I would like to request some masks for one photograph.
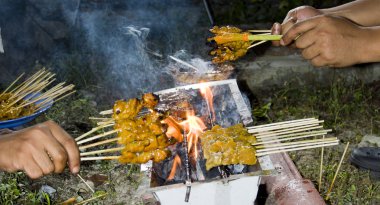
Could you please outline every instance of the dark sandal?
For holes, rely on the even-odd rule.
[[[376,172],[380,172],[380,147],[362,147],[358,148],[355,148],[352,152],[350,158],[351,163],[361,168],[367,169]]]

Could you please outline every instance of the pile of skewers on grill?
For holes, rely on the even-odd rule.
[[[158,98],[152,94],[145,94],[141,100],[137,99],[131,99],[127,101],[117,101],[112,110],[104,111],[100,114],[107,115],[112,115],[112,118],[91,118],[99,121],[98,126],[75,139],[81,151],[81,161],[117,159],[122,163],[133,163],[140,164],[150,161],[159,162],[171,156],[168,147],[179,141],[166,134],[171,129],[183,130],[178,123],[166,114],[158,113],[154,108],[157,104]],[[276,153],[330,146],[337,145],[339,140],[335,137],[325,138],[325,135],[332,130],[323,129],[322,122],[324,121],[313,118],[303,119],[250,127],[245,128],[242,124],[238,124],[227,128],[223,128],[217,125],[201,134],[200,138],[207,169],[222,165],[240,164],[251,165],[256,163],[256,157]],[[99,148],[100,145],[109,145],[114,142],[118,143],[117,147],[104,149]],[[117,134],[117,136],[88,144],[89,142],[106,137],[113,134]],[[120,152],[121,150],[121,154],[103,156],[99,154]],[[91,137],[88,137],[100,130],[104,132]],[[87,151],[90,148],[95,150]],[[147,111],[144,111],[144,106]]]

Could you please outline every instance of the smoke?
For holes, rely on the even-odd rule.
[[[54,70],[62,80],[75,83],[80,87],[88,89],[97,94],[107,92],[111,99],[136,97],[143,92],[150,92],[173,87],[173,81],[165,68],[169,62],[167,56],[183,49],[194,55],[207,56],[207,48],[204,43],[210,25],[205,8],[201,0],[172,0],[152,1],[148,0],[82,1],[77,0],[57,1],[42,1],[28,0],[16,6],[9,0],[1,3],[3,14],[7,16],[0,21],[6,53],[0,59],[2,71],[12,76],[4,77],[5,81],[13,78],[23,71],[31,72],[30,68],[37,61],[42,65],[52,66]],[[12,72],[8,69],[12,67]]]
[[[122,96],[116,96],[126,98],[135,97],[143,92],[151,92],[173,87],[173,81],[164,68],[168,62],[166,56],[172,54],[178,50],[184,49],[195,52],[200,52],[199,43],[204,47],[204,43],[205,35],[201,28],[202,24],[207,24],[207,16],[201,2],[195,3],[191,0],[183,1],[151,1],[147,0],[139,1],[132,0],[119,8],[104,7],[95,9],[87,9],[87,12],[81,12],[79,18],[78,28],[85,32],[86,42],[90,44],[91,49],[99,53],[104,57],[106,69],[104,80],[106,86],[120,91]]]

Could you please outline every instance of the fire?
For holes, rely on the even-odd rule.
[[[174,179],[176,172],[178,166],[181,166],[181,160],[179,156],[177,155],[176,155],[173,161],[173,163],[171,171],[167,179],[167,180],[171,180]]]
[[[214,107],[213,102],[213,94],[210,87],[204,83],[202,83],[200,88],[200,92],[202,96],[206,101],[209,111],[210,118],[211,122],[214,122],[216,119]]]
[[[187,111],[186,120],[180,123],[180,124],[186,132],[187,136],[186,134],[188,145],[188,150],[190,154],[191,149],[194,148],[192,153],[196,159],[198,155],[197,145],[198,139],[200,134],[207,128],[203,121],[198,117],[195,114],[193,110],[190,111]]]

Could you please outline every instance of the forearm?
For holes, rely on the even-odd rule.
[[[356,23],[363,26],[380,26],[380,0],[358,0],[343,5],[331,8],[325,9],[323,9],[319,10],[326,14],[331,14],[341,16],[347,18]]]
[[[362,41],[364,45],[359,45],[358,51],[358,55],[360,55],[360,62],[363,63],[376,62],[380,62],[380,26],[375,26],[377,27],[368,27],[364,28],[363,41]]]

